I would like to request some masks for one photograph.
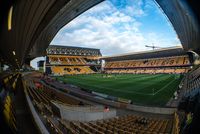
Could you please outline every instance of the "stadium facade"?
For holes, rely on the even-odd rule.
[[[104,69],[106,73],[136,73],[134,74],[141,73],[153,73],[151,74],[160,73],[187,73],[190,68],[192,65],[191,61],[192,57],[189,56],[182,48],[183,47],[171,47],[169,48],[159,49],[155,50],[139,52],[118,55],[112,56],[103,57],[102,60],[105,60],[106,65],[105,63]]]
[[[187,73],[192,65],[191,61],[192,57],[187,54],[181,47],[174,47],[149,51],[138,52],[118,55],[112,56],[107,56],[103,57],[99,49],[77,47],[65,46],[51,45],[47,48],[47,52],[45,68],[47,74],[59,75],[76,74],[88,74],[101,72],[108,73],[129,73],[136,74],[149,73],[153,74],[160,73]],[[104,65],[101,64],[104,63]]]
[[[45,64],[46,69],[45,69],[47,74],[59,75],[74,74],[85,74],[99,72],[101,67],[101,64],[100,59],[102,55],[99,49],[88,48],[78,47],[66,46],[50,45],[47,49],[46,64]]]

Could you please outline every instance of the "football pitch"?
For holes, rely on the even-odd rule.
[[[177,89],[179,84],[181,80],[181,76],[180,75],[172,74],[108,74],[110,75],[102,74],[91,74],[89,75],[74,75],[58,76],[56,77],[57,79],[66,83],[75,85],[81,87],[85,89],[118,97],[133,100],[131,101],[135,104],[143,105],[160,106],[165,106],[165,105],[173,95],[174,91]]]

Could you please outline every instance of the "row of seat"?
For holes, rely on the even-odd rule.
[[[200,78],[196,79],[194,81],[190,82],[187,83],[187,91],[189,92],[196,89],[200,88]]]
[[[51,69],[53,74],[56,75],[61,75],[72,74],[70,75],[77,74],[90,74],[95,72],[92,70],[87,66],[52,66]]]
[[[67,95],[60,92],[54,91],[56,90],[51,89],[46,86],[43,86],[43,89],[41,91],[45,93],[46,95],[51,96],[51,100],[52,99],[59,102],[70,105],[77,105],[81,102],[80,101],[76,99],[69,96],[65,96]]]
[[[14,74],[10,74],[2,78],[1,77],[1,81],[6,85],[8,82],[12,82],[12,83],[8,83],[13,86],[13,81],[13,79],[15,83],[16,82],[20,75],[19,73],[12,73]],[[15,87],[15,86],[14,85],[14,87]]]
[[[77,58],[69,57],[49,57],[49,63],[52,64],[57,64],[72,65],[83,65],[87,64],[85,60],[86,59],[79,57],[81,58],[75,57]]]
[[[191,92],[195,90],[200,88],[200,68],[197,68],[187,74],[185,78],[185,80],[186,82],[185,81],[186,87],[186,92]]]
[[[190,65],[189,59],[188,56],[177,56],[175,57],[171,57],[159,58],[147,59],[135,60],[119,61],[106,62],[105,67],[106,68],[123,68],[140,67],[150,67],[167,66],[177,66]]]
[[[181,126],[179,116],[175,111],[174,118],[174,126],[172,132],[175,134],[179,134],[180,132],[180,124]]]
[[[62,128],[65,128],[66,132],[70,133],[68,134],[74,133],[93,134],[115,134],[113,133],[120,134],[167,134],[171,133],[172,127],[172,120],[165,119],[145,118],[141,116],[127,115],[128,116],[117,117],[109,119],[102,120],[90,122],[72,122],[61,120],[58,122],[61,124]]]
[[[41,103],[41,102],[47,105],[50,105],[51,101],[57,101],[59,103],[64,103],[70,105],[77,105],[81,102],[75,99],[65,95],[59,92],[54,91],[53,89],[49,89],[49,88],[44,86],[41,88],[35,88],[27,87],[28,92],[32,99],[36,100],[37,102]]]
[[[36,90],[33,89],[29,87],[27,87],[27,91],[32,100],[33,103],[36,108],[41,114],[50,115],[51,115],[52,117],[53,113],[52,109],[50,105],[51,98],[48,96],[43,94],[43,95]]]
[[[46,117],[46,122],[48,129],[49,127],[50,133],[55,134],[64,134],[64,133],[57,125],[52,118],[48,117]],[[74,132],[73,134],[75,134]]]
[[[145,69],[112,69],[106,70],[106,73],[117,73],[121,74],[125,73],[138,74],[154,74],[163,73],[172,74],[176,74],[187,73],[189,69],[187,68],[174,68],[166,69],[168,68],[162,69],[158,68],[152,69],[148,69],[149,68]]]
[[[53,112],[52,103],[53,101],[60,104],[64,105],[73,106],[78,106],[80,103],[80,101],[76,99],[69,96],[66,96],[66,94],[64,94],[48,87],[44,85],[43,85],[39,87],[38,88],[34,87],[34,82],[30,81],[26,81],[26,83],[27,87],[26,87],[28,95],[29,95],[34,105],[38,111],[42,114],[49,115],[49,116],[53,116]],[[85,105],[85,103],[83,104],[82,102],[82,105]]]

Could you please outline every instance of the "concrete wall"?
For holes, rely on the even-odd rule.
[[[102,98],[102,99],[90,96],[86,96],[82,95],[75,93],[77,94],[73,94],[87,100],[93,101],[98,103],[111,106],[119,108],[125,108],[125,109],[137,111],[149,113],[164,114],[172,114],[176,111],[178,110],[176,108],[172,108],[158,107],[153,107],[145,106],[135,105],[123,103],[117,102],[112,101],[108,100]]]
[[[112,109],[109,110],[111,111],[105,112],[104,113],[104,108],[102,107],[91,107],[77,106],[79,107],[75,106],[70,106],[58,104],[54,102],[53,104],[59,108],[60,110],[60,114],[62,119],[65,119],[71,121],[87,121],[85,122],[90,121],[95,121],[95,120],[111,118],[116,116],[116,110]]]

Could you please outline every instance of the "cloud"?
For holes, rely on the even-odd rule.
[[[150,43],[155,43],[155,45],[159,44],[159,45],[164,43],[164,46],[171,42],[166,39],[162,34],[158,34],[154,32],[149,33],[145,33],[141,32],[140,28],[143,24],[137,19],[148,14],[144,11],[145,4],[144,0],[125,0],[120,3],[116,0],[111,0],[103,2],[87,11],[75,19],[65,26],[59,31],[54,39],[51,44],[59,45],[76,46],[96,48],[100,48],[103,55],[109,55],[146,50],[145,45],[150,45]],[[175,42],[176,45],[180,43]]]

